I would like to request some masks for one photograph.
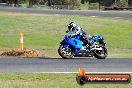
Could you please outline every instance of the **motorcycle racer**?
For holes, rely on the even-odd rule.
[[[89,41],[89,40],[91,37],[91,35],[85,32],[81,27],[77,26],[74,22],[70,22],[69,24],[68,22],[68,30],[65,32],[71,32],[73,36],[74,35],[79,35],[83,37],[88,43]]]

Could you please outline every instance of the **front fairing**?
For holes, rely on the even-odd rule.
[[[83,42],[76,38],[73,37],[68,40],[69,45],[70,45],[75,48],[78,49],[80,49],[82,46]]]
[[[74,32],[70,32],[70,31],[64,35],[61,40],[61,42],[69,42],[67,41],[71,38],[74,38],[80,40],[80,36],[76,35],[75,34]]]
[[[66,42],[69,38],[67,32],[66,34],[62,36],[60,43],[62,43]]]
[[[80,48],[81,44],[82,46],[82,41],[80,41],[80,36],[76,35],[72,36],[72,37],[66,34],[67,35],[64,35],[61,41],[61,45],[63,43],[72,45],[72,46],[76,48]],[[76,46],[77,44],[78,46],[79,47]]]
[[[69,34],[65,34],[62,39],[61,42],[62,45],[63,43],[63,47],[67,49],[69,48],[67,47],[71,47],[73,50],[75,55],[76,54],[77,54],[81,47],[82,47],[83,43],[80,39],[80,36],[76,35],[71,35],[73,36],[70,35],[69,37]]]

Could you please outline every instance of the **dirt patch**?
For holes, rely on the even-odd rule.
[[[27,13],[22,13],[10,12],[0,12],[0,16],[39,16],[39,14],[31,14],[29,13],[25,14]]]
[[[17,49],[13,49],[5,51],[1,51],[0,57],[1,56],[17,56],[30,57],[37,57],[44,56],[44,54],[43,54],[38,50],[32,50],[26,49],[22,50],[15,48]]]

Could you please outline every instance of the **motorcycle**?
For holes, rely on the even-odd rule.
[[[87,42],[85,38],[79,35],[71,35],[73,34],[69,32],[65,34],[62,39],[60,43],[60,45],[58,51],[59,55],[64,59],[69,59],[75,57],[94,57],[98,59],[104,59],[106,58],[108,53],[107,52],[106,43],[105,44],[104,39],[103,37],[99,35],[95,36],[92,36],[89,40],[89,42]]]

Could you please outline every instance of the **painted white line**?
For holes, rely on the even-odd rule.
[[[116,18],[124,18],[122,17],[113,17]]]
[[[99,17],[97,16],[89,16],[95,18],[95,17]]]

